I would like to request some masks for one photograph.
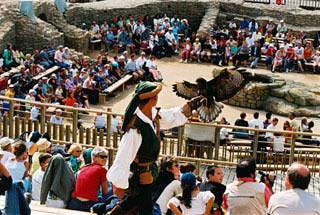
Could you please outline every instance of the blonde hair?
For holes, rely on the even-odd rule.
[[[82,146],[79,144],[73,143],[70,147],[68,151],[69,154],[71,154],[76,150],[74,149],[80,148],[78,149],[82,149]]]

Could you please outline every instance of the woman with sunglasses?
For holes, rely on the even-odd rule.
[[[106,166],[108,155],[107,151],[104,148],[97,146],[92,151],[91,155],[92,159],[92,163],[86,165],[81,168],[77,177],[76,182],[75,188],[72,194],[72,198],[67,207],[68,209],[84,211],[88,211],[89,213],[91,207],[95,204],[101,202],[105,202],[102,200],[106,199],[106,195],[108,192],[108,184],[106,176],[107,173]],[[98,191],[101,190],[102,197],[97,195]]]
[[[75,175],[78,172],[83,163],[83,161],[81,157],[82,153],[82,149],[81,145],[77,144],[72,144],[69,149],[68,152],[70,155],[68,162],[69,167],[71,168]]]

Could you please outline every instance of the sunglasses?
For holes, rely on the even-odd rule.
[[[108,157],[108,155],[99,155],[97,156],[103,159],[107,159]]]
[[[78,153],[82,152],[82,150],[76,150],[78,151],[74,151]]]

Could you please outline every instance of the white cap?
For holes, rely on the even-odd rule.
[[[269,47],[274,47],[274,45],[273,44],[269,44]]]
[[[168,30],[172,31],[172,27],[171,26]]]
[[[280,20],[280,22],[284,22],[284,20]]]
[[[48,78],[46,77],[42,77],[42,80],[48,80]]]
[[[29,90],[29,95],[30,93],[34,93],[36,92],[32,89]]]
[[[280,48],[284,48],[284,45],[281,45]]]
[[[14,84],[10,84],[9,87],[10,88],[14,88]]]
[[[14,143],[14,140],[7,137],[4,137],[0,139],[0,146],[3,147],[4,147],[10,144]]]
[[[289,47],[293,47],[293,44],[291,43],[289,43]]]
[[[62,113],[62,110],[60,109],[56,109],[56,112],[58,112]]]

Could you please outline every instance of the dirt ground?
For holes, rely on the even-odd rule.
[[[212,72],[215,66],[205,63],[201,64],[195,63],[180,63],[177,57],[166,58],[158,60],[157,64],[164,78],[163,85],[163,89],[159,96],[158,107],[167,108],[184,105],[185,100],[176,96],[172,91],[172,85],[177,81],[187,80],[188,81],[194,81],[196,78],[201,77],[208,79],[212,79]],[[134,92],[134,86],[128,86],[124,92],[117,92],[116,96],[108,99],[105,106],[97,106],[93,108],[101,108],[105,109],[110,106],[115,113],[123,114]],[[224,105],[224,109],[218,118],[224,116],[232,125],[239,116],[241,112],[247,112],[247,121],[253,119],[253,114],[255,111],[259,111],[261,120],[265,118],[265,111],[261,110],[256,110],[236,107],[228,105]],[[289,80],[293,80],[309,84],[311,86],[319,83],[320,79],[320,75],[295,73],[276,73],[275,76]],[[320,118],[312,118],[315,122],[314,132],[320,133]],[[273,115],[274,117],[278,117],[280,121],[279,124],[282,127],[284,121],[288,118],[285,116]],[[255,69],[253,72],[267,74],[271,72],[264,69]]]

